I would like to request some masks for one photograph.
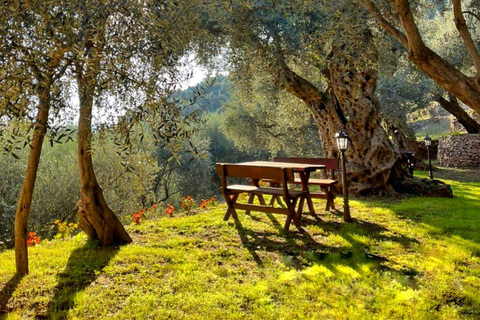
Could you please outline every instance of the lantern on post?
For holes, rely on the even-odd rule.
[[[425,145],[427,149],[428,162],[429,174],[429,178],[432,179],[433,179],[433,175],[431,161],[430,151],[431,141],[432,141],[428,134],[427,134],[425,138],[424,139]]]
[[[341,131],[335,135],[337,146],[341,153],[342,165],[342,187],[343,191],[344,213],[344,221],[349,222],[353,219],[351,219],[349,204],[348,193],[347,179],[346,172],[346,165],[345,152],[348,147],[348,136],[345,132]]]

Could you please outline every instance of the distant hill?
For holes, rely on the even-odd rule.
[[[179,94],[182,98],[186,99],[190,99],[193,95],[194,91],[199,87],[207,88],[206,92],[202,96],[197,102],[197,106],[204,108],[209,112],[217,112],[223,104],[231,99],[229,89],[231,85],[226,76],[222,75],[218,75],[214,80],[213,86],[209,87],[206,80],[203,81],[196,86],[192,86],[180,92]]]

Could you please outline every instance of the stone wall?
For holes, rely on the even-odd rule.
[[[480,168],[480,134],[466,134],[462,135],[454,135],[442,137],[439,142],[438,153],[438,163],[440,166],[460,168]]]

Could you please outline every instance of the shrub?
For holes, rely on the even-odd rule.
[[[187,198],[182,198],[181,206],[182,210],[186,212],[188,214],[196,205],[196,201],[190,196],[185,197]]]
[[[78,225],[73,223],[72,222],[67,224],[67,222],[60,222],[60,220],[56,220],[54,223],[57,227],[57,233],[55,236],[56,239],[61,239],[70,238],[78,228]]]

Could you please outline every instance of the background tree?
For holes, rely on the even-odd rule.
[[[429,6],[426,2],[419,1],[411,2],[416,5],[412,6],[408,0],[400,0],[376,2],[369,0],[362,0],[365,6],[376,20],[379,26],[400,43],[408,52],[408,59],[413,63],[423,72],[430,77],[442,88],[480,114],[480,55],[476,44],[479,34],[477,13],[479,1],[464,1],[463,10],[461,0],[454,0],[452,10],[443,11],[443,1],[436,7]],[[433,49],[431,41],[426,39],[434,39],[426,28],[421,28],[419,21],[426,21],[425,16],[441,15],[444,20],[444,26],[449,26],[453,20],[458,32],[457,40],[461,39],[470,59],[469,65],[464,65],[460,68]],[[469,15],[470,26],[465,18],[465,14]],[[449,108],[455,112],[458,108]]]
[[[105,114],[114,114],[110,127],[120,131],[120,135],[123,140],[121,147],[127,151],[138,141],[142,141],[145,131],[154,132],[152,136],[170,147],[174,147],[178,139],[190,139],[198,118],[198,110],[187,114],[183,113],[183,105],[170,98],[175,91],[179,81],[178,68],[180,59],[186,52],[195,21],[195,2],[155,2],[138,4],[134,1],[79,1],[72,5],[74,23],[73,27],[72,46],[74,50],[73,74],[75,78],[79,97],[78,154],[81,185],[81,199],[78,204],[79,208],[79,224],[91,239],[99,239],[102,244],[127,243],[131,240],[119,220],[107,204],[95,174],[92,157],[92,116],[95,107]]]
[[[7,142],[10,146],[3,149],[8,152],[12,152],[14,147],[12,141],[19,137],[28,137],[23,145],[30,147],[28,162],[21,191],[18,201],[15,222],[15,252],[17,273],[22,274],[28,273],[28,255],[27,246],[28,220],[42,147],[47,130],[50,109],[54,104],[59,105],[55,100],[58,89],[55,83],[65,72],[69,62],[64,57],[68,51],[59,33],[62,27],[61,14],[55,9],[58,2],[48,1],[32,1],[27,3],[6,1],[0,4],[0,10],[2,14],[0,18],[2,28],[0,32],[0,57],[2,64],[0,86],[0,109],[3,126],[8,125],[8,121],[17,121],[16,126]],[[33,109],[36,104],[36,117],[32,118]]]

